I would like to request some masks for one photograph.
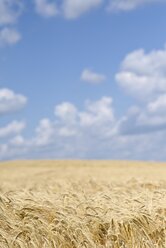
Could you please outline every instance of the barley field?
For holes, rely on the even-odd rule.
[[[8,162],[0,163],[0,248],[90,248],[166,248],[166,164],[162,163],[152,163],[117,161],[21,161],[17,162]]]

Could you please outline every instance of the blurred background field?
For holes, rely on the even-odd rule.
[[[8,162],[0,163],[0,167],[1,171],[0,176],[1,184],[7,185],[13,187],[18,187],[18,184],[24,184],[27,186],[30,182],[30,185],[40,183],[41,183],[44,179],[45,183],[51,182],[45,179],[53,180],[55,182],[65,180],[86,180],[91,179],[104,181],[109,183],[112,182],[119,182],[117,183],[125,182],[134,178],[138,180],[153,181],[157,181],[166,180],[166,163],[145,162],[127,161],[72,161],[68,160],[64,161],[52,161],[42,160],[40,161],[24,161]]]

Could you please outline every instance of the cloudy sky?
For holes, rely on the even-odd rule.
[[[44,159],[65,158],[70,159],[74,158],[87,159],[123,159],[146,160],[166,160],[166,14],[166,0],[0,0],[0,160],[17,159]]]

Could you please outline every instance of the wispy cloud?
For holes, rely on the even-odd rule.
[[[83,0],[85,1],[79,0],[64,0],[60,3],[62,4],[56,4],[55,1],[51,0],[34,0],[35,2],[36,12],[40,15],[44,17],[53,17],[57,15],[57,14],[61,14],[61,16],[63,16],[67,19],[75,19],[95,8],[99,6],[103,1],[104,0]]]
[[[0,3],[0,25],[12,24],[16,23],[16,22],[18,18],[21,13],[23,5],[23,2],[20,0],[1,0]]]
[[[1,48],[7,45],[12,45],[18,43],[21,39],[21,34],[16,30],[15,26],[17,22],[19,17],[22,13],[23,7],[23,1],[19,0],[1,0],[0,3],[0,46]]]
[[[32,0],[36,2],[35,3],[37,13],[45,17],[51,17],[55,16],[59,13],[67,19],[76,19],[83,15],[84,14],[101,6],[108,6],[105,8],[111,12],[124,11],[130,11],[135,9],[143,5],[162,3],[166,3],[166,0],[110,0],[108,5],[108,1],[104,0],[64,0],[59,4],[54,2],[56,1],[52,0]]]
[[[84,69],[81,75],[81,80],[82,80],[89,83],[95,84],[99,84],[105,81],[106,80],[106,76],[103,74],[98,73],[93,71],[89,69]]]
[[[128,11],[136,9],[136,8],[141,6],[144,5],[156,3],[166,3],[166,1],[164,0],[110,0],[110,4],[108,8],[111,11]]]
[[[35,0],[35,4],[36,12],[40,15],[47,18],[49,17],[53,17],[57,15],[58,13],[57,5],[56,5],[55,1],[47,0]]]
[[[44,18],[54,17],[58,15],[62,16],[67,19],[76,19],[86,13],[99,7],[103,5],[107,5],[107,0],[64,0],[59,2],[54,0],[31,0],[34,4],[36,12],[41,16],[46,17]],[[23,9],[26,8],[24,1],[20,0],[0,0],[0,25],[1,29],[0,34],[0,45],[9,45],[16,44],[21,38],[21,34],[17,30],[15,26],[17,23],[20,16],[23,12]],[[142,5],[157,3],[166,3],[166,0],[110,0],[108,10],[115,11],[119,10],[124,11],[132,10]]]
[[[76,18],[89,11],[99,6],[103,1],[104,0],[83,0],[85,1],[79,0],[64,0],[63,5],[63,12],[65,17],[71,19],[72,19]]]
[[[4,28],[1,30],[0,31],[0,46],[2,47],[8,45],[13,45],[17,43],[21,40],[21,35],[18,31],[13,28],[6,28],[8,27]]]

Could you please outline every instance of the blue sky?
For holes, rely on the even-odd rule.
[[[166,19],[166,0],[65,0],[61,1],[55,0],[1,0],[0,7],[0,160],[13,159],[49,159],[70,158],[93,159],[124,159],[147,160],[166,160],[166,62],[166,31],[165,27]]]

